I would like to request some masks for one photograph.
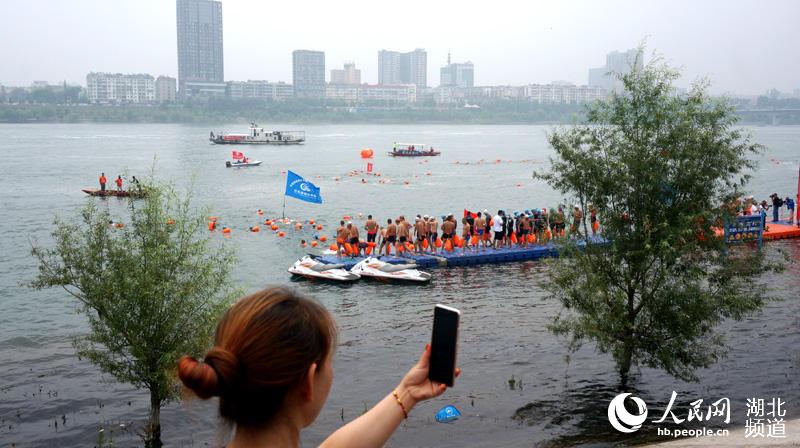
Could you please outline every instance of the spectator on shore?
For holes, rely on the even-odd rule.
[[[332,316],[321,304],[298,295],[286,287],[269,288],[240,299],[223,316],[216,329],[214,344],[201,361],[189,356],[182,357],[178,363],[178,374],[184,386],[203,399],[219,396],[219,414],[234,429],[227,448],[241,448],[266,446],[299,447],[301,430],[315,421],[325,403],[333,382],[333,358],[336,347],[336,325]],[[333,433],[322,443],[321,447],[382,447],[418,402],[442,395],[447,386],[428,380],[431,347],[427,346],[419,360],[400,381],[398,385],[370,410]]]
[[[773,213],[773,217],[772,222],[778,222],[780,214],[780,209],[783,205],[783,200],[776,194],[778,193],[774,193],[769,196],[772,200]]]

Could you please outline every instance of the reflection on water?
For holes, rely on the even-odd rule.
[[[317,422],[302,435],[309,447],[389,393],[420,354],[429,337],[433,305],[442,303],[457,307],[463,312],[459,358],[463,373],[454,389],[432,402],[421,403],[394,436],[389,446],[574,446],[602,446],[653,439],[655,427],[644,427],[632,437],[616,434],[607,422],[606,409],[616,390],[617,379],[611,359],[587,345],[566,360],[566,345],[547,331],[546,326],[559,307],[537,288],[545,269],[539,262],[434,270],[434,280],[428,285],[386,285],[372,281],[345,286],[305,281],[290,282],[286,268],[303,253],[295,233],[279,240],[268,232],[252,234],[244,230],[258,222],[257,208],[272,216],[280,214],[284,178],[280,171],[291,168],[320,185],[325,204],[316,206],[289,200],[286,214],[303,219],[315,218],[330,230],[343,215],[374,214],[379,220],[398,215],[459,213],[463,209],[525,208],[556,203],[557,194],[530,178],[532,165],[520,163],[455,164],[456,160],[547,160],[546,126],[307,126],[308,144],[298,148],[248,148],[248,154],[266,162],[257,170],[226,170],[223,165],[230,149],[207,145],[208,128],[165,125],[1,125],[0,155],[5,160],[0,178],[0,203],[5,215],[0,222],[0,372],[0,441],[4,444],[82,446],[97,443],[99,428],[123,445],[136,444],[135,429],[146,417],[147,395],[101,375],[96,368],[75,356],[70,339],[86,330],[73,302],[58,290],[35,292],[18,286],[35,275],[28,238],[46,242],[53,214],[71,214],[86,201],[79,189],[92,186],[101,170],[108,176],[125,171],[138,176],[148,171],[156,154],[158,175],[184,186],[193,176],[197,199],[234,230],[231,239],[215,238],[215,242],[236,246],[241,258],[234,277],[248,293],[269,284],[287,284],[318,299],[335,314],[340,331],[333,391]],[[731,397],[733,423],[744,422],[746,398],[780,396],[788,402],[790,415],[800,416],[800,392],[796,387],[800,365],[799,305],[796,299],[800,281],[800,268],[795,264],[769,281],[782,301],[770,303],[760,315],[721,327],[733,350],[728,358],[699,373],[699,384],[685,384],[651,369],[640,369],[631,391],[646,400],[653,416],[662,411],[672,391],[678,392],[683,406],[695,398]],[[213,400],[168,404],[162,413],[165,441],[170,445],[222,445]],[[775,191],[788,195],[796,186],[796,164],[764,164],[751,184],[759,198]],[[755,138],[768,147],[763,159],[793,160],[800,128],[757,128]],[[413,160],[394,160],[382,155],[393,141],[415,141],[420,136],[445,152],[423,165]],[[375,167],[394,183],[361,185],[360,178],[347,178],[347,171],[364,167],[358,151],[365,146],[376,149]],[[434,413],[448,403],[462,411],[462,419],[450,424],[435,423]],[[784,249],[795,260],[800,254],[798,241],[783,241],[766,246]],[[122,213],[124,201],[99,201],[113,213]]]

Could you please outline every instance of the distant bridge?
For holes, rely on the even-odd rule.
[[[770,118],[773,126],[781,124],[781,118],[786,117],[800,115],[800,108],[783,108],[781,109],[737,109],[736,113],[743,116],[766,116]]]

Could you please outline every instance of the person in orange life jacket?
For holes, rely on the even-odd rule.
[[[105,191],[105,188],[107,180],[103,172],[101,175],[99,178],[100,187],[101,191]]]
[[[123,181],[120,174],[115,181],[117,187],[117,191],[122,191]]]

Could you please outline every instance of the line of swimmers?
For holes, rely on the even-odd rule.
[[[394,219],[387,219],[385,227],[381,225],[369,214],[363,228],[366,232],[366,241],[361,239],[359,227],[351,221],[341,221],[336,231],[336,243],[333,248],[339,256],[348,255],[353,256],[370,255],[373,251],[378,255],[391,255],[393,247],[397,253],[408,252],[437,254],[461,248],[463,252],[519,245],[526,248],[529,244],[543,244],[550,240],[566,236],[565,212],[560,206],[554,212],[543,208],[510,213],[500,210],[493,216],[487,211],[473,213],[465,210],[460,235],[458,233],[458,223],[453,214],[441,216],[441,225],[435,216],[417,215],[413,225],[401,215]],[[570,235],[580,235],[580,224],[584,215],[579,206],[573,207]],[[593,236],[598,232],[599,224],[595,208],[590,207],[590,226]]]

